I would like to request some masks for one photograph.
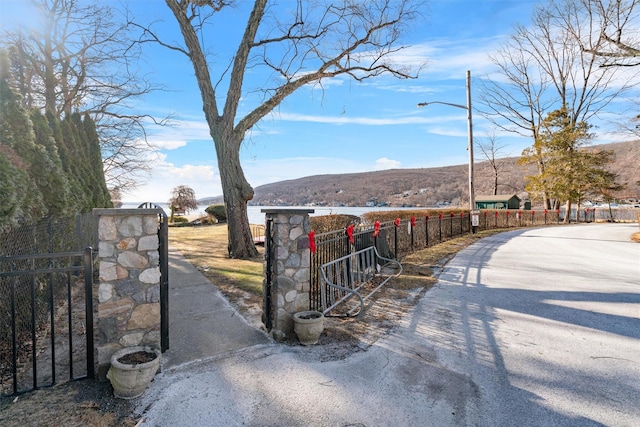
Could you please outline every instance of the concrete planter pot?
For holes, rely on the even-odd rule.
[[[294,321],[294,330],[299,340],[302,345],[313,345],[317,343],[324,328],[324,316],[321,312],[315,311],[304,311],[295,313],[293,317]]]
[[[115,396],[124,399],[131,399],[136,398],[142,395],[158,370],[160,366],[161,358],[161,354],[160,350],[140,346],[125,348],[114,353],[111,358],[111,364],[107,376],[113,387]]]

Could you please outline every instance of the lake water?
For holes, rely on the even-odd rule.
[[[378,211],[384,211],[406,209],[421,209],[419,208],[378,207],[311,207],[293,206],[289,207],[265,206],[248,206],[247,211],[250,224],[265,224],[265,214],[261,211],[264,209],[285,208],[298,209],[311,209],[315,211],[309,216],[319,216],[333,214],[344,214],[360,216],[367,212]],[[199,206],[197,211],[189,213],[189,216],[194,215],[206,216],[204,209],[208,206]],[[124,203],[122,208],[137,208],[140,203]],[[158,203],[158,205],[164,209],[167,214],[171,214],[167,203]]]

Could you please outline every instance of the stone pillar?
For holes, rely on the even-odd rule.
[[[98,217],[98,238],[99,280],[97,284],[97,294],[95,309],[95,342],[97,367],[96,372],[99,379],[104,380],[113,353],[124,347],[143,345],[160,348],[160,283],[158,225],[158,209],[94,209],[93,214]]]
[[[310,230],[309,214],[315,211],[311,209],[278,208],[261,210],[265,214],[266,230],[270,230],[270,235],[265,236],[265,277],[263,286],[265,297],[265,303],[270,305],[263,310],[263,320],[265,324],[270,324],[270,334],[278,341],[295,338],[293,323],[293,314],[299,311],[309,310],[310,302],[310,276],[309,272],[310,262],[310,254],[308,234]]]

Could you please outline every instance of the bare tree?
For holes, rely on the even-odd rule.
[[[599,43],[594,46],[586,46],[585,51],[603,59],[602,66],[635,66],[640,65],[640,41],[638,34],[640,23],[640,1],[636,0],[577,0],[587,18],[583,20],[592,23],[591,27],[593,32],[592,37],[599,39]],[[573,29],[573,22],[568,22],[568,28]]]
[[[5,32],[3,42],[10,54],[12,73],[14,77],[13,85],[22,96],[24,107],[45,110],[60,118],[75,112],[90,114],[95,122],[100,138],[105,174],[109,187],[125,191],[137,185],[148,169],[146,155],[152,148],[145,144],[145,122],[156,119],[145,114],[135,112],[134,101],[158,88],[145,79],[137,68],[140,52],[137,45],[132,43],[126,21],[118,25],[114,9],[105,4],[79,0],[31,0],[37,25],[27,31],[16,29]]]
[[[498,138],[495,134],[490,134],[484,139],[480,138],[475,141],[476,145],[487,162],[491,184],[491,194],[496,195],[498,194],[498,190],[500,185],[511,187],[510,183],[505,182],[501,179],[504,174],[509,175],[511,163],[505,160],[504,150],[506,145],[500,142]]]
[[[593,38],[590,23],[585,20],[585,11],[580,5],[580,0],[550,0],[548,4],[537,8],[534,12],[531,27],[517,26],[514,33],[498,53],[490,58],[498,68],[496,77],[485,80],[482,87],[480,99],[484,114],[500,128],[533,138],[534,143],[539,138],[543,119],[548,113],[566,106],[570,119],[573,123],[588,122],[599,113],[604,111],[613,100],[632,86],[628,79],[617,79],[617,70],[601,68],[597,58],[587,51],[601,49],[602,39]],[[542,154],[538,153],[537,169],[541,176],[546,172]],[[550,208],[549,195],[542,184],[542,195],[546,207]]]
[[[192,63],[203,101],[203,108],[216,151],[227,215],[230,256],[236,258],[256,257],[257,253],[250,231],[246,208],[247,202],[253,198],[254,190],[246,180],[240,161],[239,151],[246,133],[290,95],[303,86],[313,83],[321,85],[324,79],[345,75],[360,81],[387,73],[398,78],[412,78],[415,72],[403,65],[393,64],[393,56],[404,48],[398,43],[407,23],[418,15],[419,5],[408,0],[327,1],[289,3],[267,6],[267,0],[256,0],[248,17],[244,31],[231,63],[222,66],[219,74],[215,78],[209,73],[216,68],[205,54],[204,45],[206,41],[205,26],[223,9],[231,5],[231,1],[219,0],[165,0],[179,24],[184,41],[184,47],[166,44],[148,28],[145,32],[145,40],[157,42],[186,55]],[[261,100],[241,118],[238,109],[242,96],[261,93]],[[254,73],[263,72],[267,82],[258,89],[245,87],[245,76],[250,68]],[[286,5],[294,5],[291,10]]]

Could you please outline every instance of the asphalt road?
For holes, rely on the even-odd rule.
[[[443,270],[438,284],[430,290],[392,333],[367,350],[341,360],[321,361],[317,347],[284,346],[272,343],[240,341],[237,351],[163,372],[157,376],[138,404],[144,410],[145,426],[428,426],[640,426],[640,244],[628,241],[631,234],[639,230],[637,224],[587,224],[512,231],[489,237],[460,252]]]
[[[468,420],[468,425],[495,426],[640,426],[640,244],[628,241],[631,233],[638,231],[637,224],[589,224],[514,231],[488,238],[460,253],[448,264],[437,289],[428,294],[423,309],[436,316],[429,320],[429,325],[442,325],[435,347],[439,358],[452,370],[468,374],[479,391],[475,409]]]

